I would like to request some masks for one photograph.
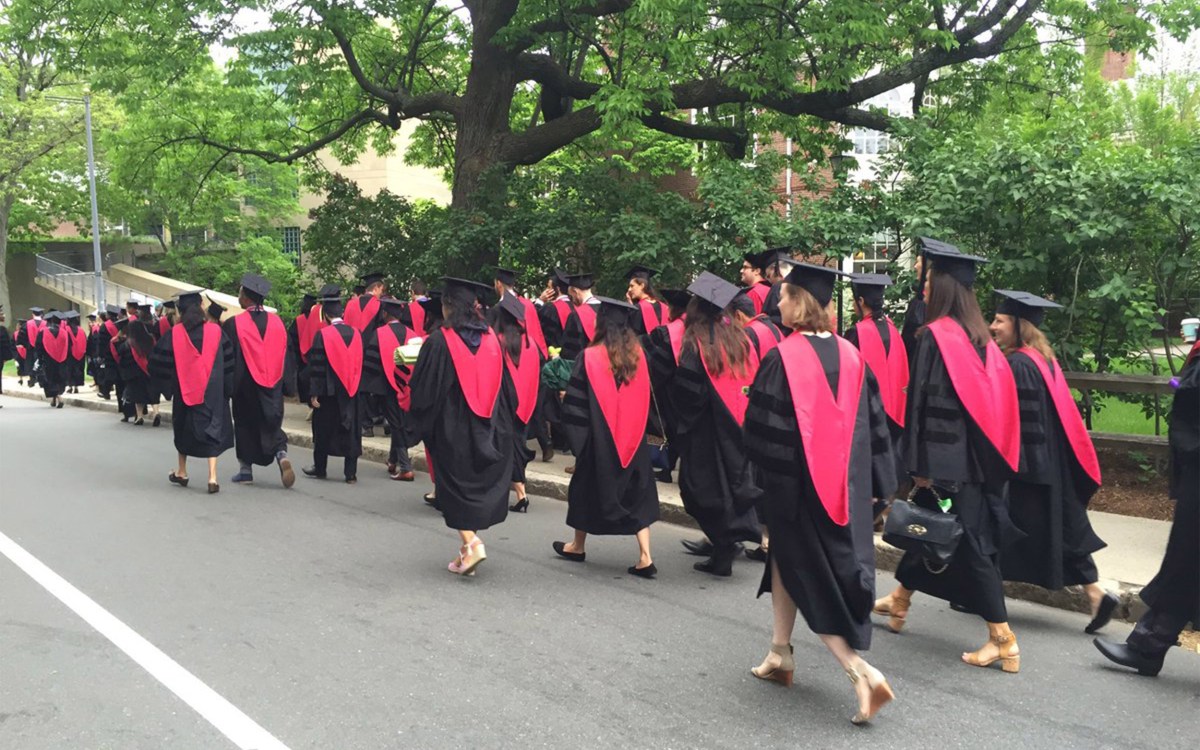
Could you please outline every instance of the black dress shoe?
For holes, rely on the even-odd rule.
[[[1147,676],[1157,676],[1161,670],[1164,662],[1165,652],[1156,656],[1145,653],[1132,648],[1124,643],[1116,643],[1097,638],[1092,642],[1104,656],[1114,663],[1137,670],[1140,675]]]
[[[161,415],[156,414],[152,422],[152,427],[159,427],[161,423]]]
[[[745,550],[745,556],[749,559],[757,562],[761,562],[765,563],[767,560],[767,552],[761,545],[760,547]]]
[[[526,513],[529,506],[528,497],[520,499],[514,504],[509,507],[509,511],[517,513]]]
[[[737,546],[731,545],[723,548],[714,548],[713,554],[706,560],[694,564],[693,569],[720,577],[730,577],[732,573],[732,563],[739,550]]]
[[[555,455],[555,452],[553,448],[545,448],[542,453],[542,462],[548,462],[552,461]]]
[[[652,563],[644,568],[640,568],[635,566],[630,566],[626,571],[631,575],[648,579],[654,579],[658,573],[656,566]]]
[[[565,549],[565,542],[556,541],[551,545],[557,554],[565,559],[575,562],[583,563],[586,559],[586,553],[567,552]]]
[[[696,540],[684,539],[681,542],[687,553],[699,556],[712,556],[714,548],[710,541],[706,539]]]
[[[345,483],[353,485],[357,483],[357,476],[350,476],[345,478]]]
[[[672,475],[670,470],[658,470],[654,472],[655,481],[666,483],[672,483]]]
[[[1100,603],[1095,616],[1085,628],[1085,633],[1089,634],[1093,634],[1107,625],[1111,620],[1114,612],[1119,603],[1119,599],[1114,594],[1106,592]]]
[[[303,467],[302,472],[307,476],[313,478],[322,479],[326,479],[326,474],[317,470],[315,466],[308,467]]]
[[[361,436],[365,438],[373,438],[375,435],[373,427],[364,427],[361,432]]]

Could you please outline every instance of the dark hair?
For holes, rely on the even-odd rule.
[[[560,294],[567,294],[568,285],[559,278],[557,274],[552,274],[550,278],[553,289]]]
[[[991,339],[989,329],[981,311],[973,290],[960,283],[949,274],[931,268],[927,280],[927,301],[926,320],[927,324],[943,317],[948,317],[962,325],[973,345],[983,349]]]
[[[191,331],[199,327],[207,321],[205,310],[199,303],[184,305],[180,312],[180,323],[186,330]]]
[[[507,354],[515,365],[519,365],[523,347],[524,330],[520,324],[508,313],[501,311],[497,318],[497,324],[496,331]]]
[[[418,279],[414,279],[410,284],[410,288],[412,292],[418,295],[425,295],[427,291],[426,283]]]
[[[257,305],[261,305],[264,303],[265,297],[242,286],[241,292],[246,298]]]
[[[616,318],[604,315],[597,315],[595,335],[591,346],[604,346],[609,356],[610,368],[619,385],[630,383],[636,373],[642,352],[641,344],[629,326]]]
[[[352,288],[352,294],[357,295],[361,295],[365,293],[366,287],[362,285],[357,285]]]
[[[708,370],[714,376],[720,376],[730,370],[736,377],[747,374],[750,346],[749,339],[742,328],[731,323],[722,310],[715,310],[712,305],[698,298],[693,298],[688,307],[686,325],[683,340],[683,347],[695,346]]]
[[[471,323],[483,322],[482,316],[476,306],[477,301],[476,292],[462,286],[448,285],[442,296],[442,304],[446,310],[443,326],[457,329]]]
[[[743,314],[749,318],[756,317],[753,301],[748,294],[742,293],[737,295],[734,299],[728,306],[729,311]]]
[[[322,314],[332,320],[333,318],[340,317],[343,313],[343,305],[340,300],[333,302],[323,302],[321,305]]]
[[[157,340],[152,330],[153,326],[153,321],[148,314],[144,314],[137,319],[127,324],[127,338],[132,348],[143,357],[148,357],[154,348]]]
[[[303,299],[301,303],[300,310],[300,315],[308,315],[316,304],[315,300]]]
[[[644,277],[635,277],[635,280],[641,281],[643,294],[652,301],[663,302],[662,298],[657,291],[651,279]]]

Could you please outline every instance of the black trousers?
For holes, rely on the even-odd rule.
[[[412,470],[408,442],[408,431],[406,427],[406,414],[400,407],[394,395],[384,398],[382,405],[383,416],[390,430],[389,463],[395,464],[398,472],[407,472]]]
[[[323,475],[327,474],[327,470],[329,455],[325,453],[314,450],[314,465],[319,475]],[[346,479],[356,478],[357,470],[358,456],[349,456],[344,458],[344,475]]]
[[[1183,616],[1151,608],[1139,619],[1126,644],[1137,651],[1155,656],[1163,654],[1171,647],[1177,644],[1180,633],[1187,624],[1187,619]]]

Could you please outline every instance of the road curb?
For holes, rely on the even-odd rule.
[[[1089,601],[1082,587],[1074,586],[1052,592],[1030,584],[1005,582],[1005,594],[1010,598],[1032,602],[1064,610],[1085,613],[1090,611]],[[1113,615],[1114,619],[1133,623],[1147,610],[1140,598],[1141,585],[1117,581],[1111,591],[1118,596],[1120,602]],[[543,474],[527,474],[526,488],[530,494],[566,501],[570,478],[556,479]],[[884,542],[876,533],[875,542],[877,569],[894,573],[902,555],[902,551]],[[698,529],[697,525],[679,503],[662,501],[660,505],[660,520],[681,526]],[[65,404],[97,411],[119,412],[117,402],[84,398],[80,395],[66,394],[61,397]],[[313,444],[311,433],[284,426],[289,445],[311,449]],[[388,450],[376,445],[364,444],[362,458],[376,463],[387,463]],[[48,401],[43,394],[22,390],[6,390],[3,395],[38,401]],[[411,458],[414,471],[428,473],[424,452],[416,451]],[[171,412],[163,410],[161,414],[163,424],[172,424]]]

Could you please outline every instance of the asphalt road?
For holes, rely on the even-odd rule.
[[[456,550],[456,537],[419,498],[430,487],[421,474],[412,486],[388,481],[380,465],[362,464],[358,486],[300,478],[291,492],[280,488],[275,470],[261,470],[252,488],[227,483],[236,466],[231,452],[221,459],[222,492],[208,497],[200,481],[185,491],[165,481],[175,459],[169,429],[121,425],[114,415],[0,397],[0,532],[131,629],[288,748],[522,748],[929,747],[1194,748],[1200,733],[1200,656],[1173,649],[1162,676],[1150,680],[1107,666],[1082,632],[1086,617],[1013,601],[1010,616],[1024,655],[1019,676],[967,667],[957,657],[985,639],[982,623],[930,599],[917,599],[903,636],[877,628],[869,660],[887,674],[899,697],[868,729],[849,725],[854,705],[850,683],[800,619],[794,639],[798,669],[793,690],[758,681],[749,674],[769,646],[770,602],[754,597],[762,567],[744,560],[729,580],[694,573],[678,542],[692,531],[659,524],[652,533],[659,580],[636,580],[623,572],[637,554],[632,538],[594,538],[584,566],[557,559],[549,543],[567,537],[564,503],[535,497],[530,511],[484,533],[490,557],[474,579],[458,579],[444,569]],[[238,746],[193,708],[206,700],[180,697],[135,660],[6,557],[0,554],[0,749],[83,748],[230,748]],[[1129,626],[1112,625],[1106,634],[1122,638]],[[298,466],[310,459],[305,451],[293,452]]]

